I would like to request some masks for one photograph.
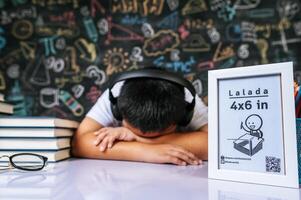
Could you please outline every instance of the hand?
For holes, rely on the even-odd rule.
[[[194,154],[183,148],[179,146],[168,144],[159,144],[153,145],[155,144],[151,145],[147,145],[145,151],[141,152],[141,153],[145,154],[144,159],[143,161],[153,163],[169,163],[179,165],[197,165],[201,164],[202,161],[197,158]]]
[[[94,143],[97,147],[99,144],[100,148],[100,151],[104,151],[107,149],[105,148],[110,148],[112,147],[115,140],[130,141],[136,141],[138,136],[136,136],[133,132],[128,129],[124,127],[105,127],[93,133],[97,136]]]

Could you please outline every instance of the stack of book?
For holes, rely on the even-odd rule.
[[[1,92],[0,95],[0,114],[2,115],[13,114],[13,105],[9,104],[5,102],[4,96]]]
[[[64,119],[44,117],[0,117],[0,157],[3,155],[11,155],[19,153],[34,153],[48,157],[48,162],[54,162],[66,159],[70,157],[71,138],[79,124],[78,122]]]

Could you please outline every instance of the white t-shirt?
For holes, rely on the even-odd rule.
[[[99,98],[96,103],[90,110],[87,114],[86,116],[87,116],[93,119],[103,126],[106,127],[116,127],[121,125],[121,122],[115,119],[112,113],[111,108],[109,97],[109,90],[107,89]],[[208,109],[207,107],[200,98],[196,95],[195,100],[195,106],[193,115],[192,119],[189,124],[185,127],[180,127],[178,128],[182,131],[194,131],[199,130],[202,126],[207,124],[208,122]],[[116,83],[114,87],[112,89],[112,93],[114,97],[118,96],[121,88],[124,82],[122,81],[117,83]],[[189,91],[185,88],[185,100],[189,102],[192,100],[192,96]]]

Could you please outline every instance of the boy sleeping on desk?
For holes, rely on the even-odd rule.
[[[115,78],[110,86],[99,98],[97,102],[88,113],[81,123],[73,139],[72,146],[73,144],[72,152],[74,156],[81,157],[103,159],[136,161],[154,163],[169,163],[179,165],[197,165],[201,163],[201,160],[207,160],[208,148],[208,119],[207,108],[202,101],[196,94],[194,88],[191,83],[177,74],[157,69],[146,69],[148,68],[123,73]]]

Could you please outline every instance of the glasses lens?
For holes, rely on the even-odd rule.
[[[12,157],[12,161],[15,166],[16,167],[27,170],[37,170],[42,169],[44,165],[44,161],[43,160],[40,156],[28,154],[19,154],[21,155],[16,155]]]

